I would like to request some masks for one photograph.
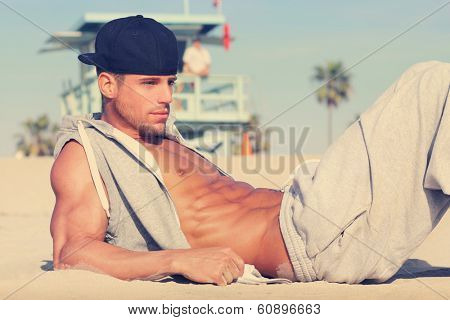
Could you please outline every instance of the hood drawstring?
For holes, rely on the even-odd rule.
[[[107,215],[108,219],[110,218],[110,208],[108,199],[105,190],[104,190],[102,182],[96,162],[93,150],[83,124],[82,125],[82,121],[78,120],[77,123],[78,130],[87,158],[92,178],[98,195],[100,199],[101,204]]]

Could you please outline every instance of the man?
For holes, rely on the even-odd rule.
[[[190,75],[196,75],[205,78],[209,76],[211,61],[211,57],[208,51],[202,46],[199,38],[195,38],[192,43],[192,46],[188,47],[185,51],[183,57],[183,73]],[[176,111],[181,111],[183,108],[182,101],[179,99],[174,100],[172,105]],[[185,91],[185,87],[184,83],[177,84],[176,92],[179,93]],[[188,88],[191,92],[194,88],[194,82],[191,82]]]
[[[166,275],[179,274],[199,283],[229,284],[243,274],[244,263],[254,265],[263,275],[301,281],[323,280],[333,282],[357,283],[367,279],[383,281],[392,276],[435,226],[449,207],[450,181],[449,159],[450,141],[449,103],[450,65],[436,61],[418,64],[407,70],[325,153],[313,177],[303,174],[303,167],[298,167],[290,184],[282,190],[257,188],[235,180],[186,145],[176,129],[170,116],[171,87],[176,79],[177,54],[175,37],[168,29],[153,20],[137,16],[110,21],[97,34],[95,53],[79,55],[80,61],[97,66],[99,88],[103,96],[104,106],[101,114],[64,118],[55,151],[56,159],[51,172],[51,181],[57,199],[51,223],[55,268],[77,267],[102,272],[121,279],[157,279]]]
[[[199,38],[193,40],[192,46],[188,47],[185,51],[183,58],[183,72],[190,74],[198,75],[202,77],[207,77],[210,71],[211,59],[209,52],[203,47]]]

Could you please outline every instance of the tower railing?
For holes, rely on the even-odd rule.
[[[219,122],[233,123],[248,122],[250,116],[245,107],[247,97],[244,89],[246,80],[244,76],[238,75],[220,75],[216,74],[204,78],[192,75],[179,74],[173,97],[172,107],[178,121],[195,122]]]

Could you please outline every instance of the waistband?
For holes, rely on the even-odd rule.
[[[295,205],[295,201],[301,201],[298,197],[296,199],[295,189],[291,186],[287,185],[284,190],[284,193],[281,205],[279,219],[281,232],[288,252],[289,257],[293,267],[296,279],[301,282],[309,282],[317,280],[317,276],[313,268],[311,259],[308,256],[305,249],[304,241],[297,232],[293,223],[293,217]]]

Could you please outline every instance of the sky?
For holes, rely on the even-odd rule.
[[[410,28],[447,1],[441,0],[358,1],[354,0],[326,1],[261,0],[257,1],[223,0],[223,12],[231,28],[231,33],[235,40],[227,52],[221,47],[209,47],[213,60],[211,72],[217,74],[241,74],[249,77],[248,110],[259,114],[263,124],[284,129],[292,128],[296,134],[286,137],[274,148],[281,153],[289,152],[289,140],[299,140],[302,128],[310,127],[309,135],[302,150],[306,153],[322,153],[327,147],[327,112],[325,106],[318,104],[314,95],[309,95],[319,85],[311,80],[315,66],[331,61],[342,61],[345,67],[353,66],[350,71],[352,88],[349,100],[340,104],[333,114],[334,138],[338,137],[353,120],[366,109],[412,64],[429,60],[450,61],[450,5],[446,6],[414,27]],[[38,1],[0,0],[0,156],[12,156],[15,150],[14,134],[21,132],[21,123],[28,118],[47,113],[54,122],[60,121],[59,100],[63,80],[71,79],[73,83],[78,83],[79,69],[76,53],[69,51],[37,54],[49,36],[46,32],[70,31],[85,12],[122,12],[132,14],[167,13],[182,13],[182,0],[153,1],[147,0],[72,1],[42,0]],[[212,0],[190,0],[191,13],[212,13]],[[5,3],[16,11],[6,8]],[[388,44],[396,35],[400,36]]]

